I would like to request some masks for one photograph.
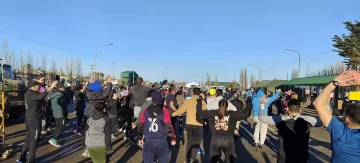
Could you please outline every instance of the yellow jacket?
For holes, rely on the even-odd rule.
[[[196,111],[197,99],[199,99],[199,96],[197,95],[193,95],[191,99],[187,99],[180,108],[180,109],[172,114],[172,116],[180,116],[186,112],[186,124],[190,125],[201,126],[204,124],[198,122],[196,117]],[[202,109],[205,110],[206,110],[206,105],[204,101],[202,101]]]

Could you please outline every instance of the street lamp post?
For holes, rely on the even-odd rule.
[[[250,66],[257,67],[259,70],[259,79],[261,82],[261,68],[260,67],[255,65],[249,64]]]
[[[135,67],[135,63],[137,63],[145,61],[146,60],[140,60],[133,63],[133,85],[135,81],[134,80]]]
[[[97,52],[98,48],[107,46],[111,46],[114,44],[104,44],[106,45],[101,45],[96,47],[95,51],[94,60],[94,75],[93,73],[94,77],[94,82],[96,79],[96,60]]]
[[[300,66],[300,60],[301,56],[299,52],[295,50],[288,49],[282,48],[282,50],[284,50],[294,52],[298,54],[298,66],[299,76],[300,74],[300,69],[301,71]]]
[[[164,70],[163,71],[163,77],[165,80],[165,71],[167,71],[167,63],[166,66]]]

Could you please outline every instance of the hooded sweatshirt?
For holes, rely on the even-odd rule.
[[[261,90],[259,90],[256,94],[256,95],[257,96],[253,97],[252,102],[253,112],[253,116],[259,116],[260,109],[261,107],[265,107],[264,110],[267,113],[269,105],[276,100],[279,96],[279,92],[276,92],[273,96],[269,97],[267,97],[267,103],[265,103],[261,104],[260,100],[262,96],[264,96],[265,95],[263,91]]]
[[[151,143],[157,143],[153,145],[163,145],[167,146],[167,138],[169,137],[173,139],[177,138],[176,137],[174,133],[174,131],[171,124],[171,116],[168,111],[168,109],[164,107],[160,104],[153,104],[148,107],[149,108],[144,109],[140,118],[140,124],[138,130],[138,136],[141,140],[145,136],[147,141]],[[164,144],[160,143],[162,142],[166,142]]]
[[[64,117],[66,118],[68,114],[67,107],[67,101],[64,93],[60,92],[54,92],[49,95],[49,96],[51,100],[51,108],[53,112],[53,117],[56,118],[60,118]]]
[[[86,112],[86,116],[90,118],[92,114],[96,108],[97,107],[106,108],[105,104],[105,100],[109,98],[111,96],[112,90],[112,84],[109,82],[106,83],[108,89],[105,90],[107,91],[102,91],[102,90],[101,86],[99,82],[93,82],[95,83],[91,83],[88,87],[88,90],[85,91],[85,94],[88,100],[88,108]]]
[[[87,148],[96,147],[106,147],[107,151],[112,151],[111,140],[111,122],[109,117],[107,117],[105,112],[102,112],[98,110],[94,110],[92,116],[88,119],[85,140],[85,144]]]

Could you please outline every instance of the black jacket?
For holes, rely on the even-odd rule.
[[[152,90],[156,90],[156,91],[160,89],[163,85],[167,83],[167,80],[164,80],[161,84],[153,88],[147,87],[146,87],[140,84],[136,84],[130,91],[131,99],[130,103],[130,107],[132,108],[136,106],[137,106],[141,107],[145,101],[148,96],[149,91]]]
[[[87,117],[91,117],[91,116],[96,109],[97,107],[101,107],[101,108],[105,109],[106,107],[105,103],[107,99],[111,96],[112,90],[112,85],[109,81],[106,85],[107,87],[106,91],[100,92],[94,92],[87,90],[86,89],[85,94],[88,100],[88,108],[86,114]]]
[[[218,114],[217,110],[202,110],[202,104],[200,100],[198,100],[196,108],[197,110],[197,115],[198,115],[209,120],[209,127],[212,134],[213,135],[233,135],[233,133],[236,127],[236,122],[247,118],[249,114],[249,112],[251,112],[250,108],[237,108],[237,111],[226,111],[223,119],[221,120],[218,119]]]
[[[75,102],[75,111],[84,111],[84,110],[86,106],[85,101],[85,97],[84,93],[83,93],[80,91],[76,91],[74,92]]]
[[[39,92],[28,89],[24,96],[25,98],[25,105],[26,109],[25,113],[25,117],[37,117],[39,118],[41,116],[42,106],[44,99],[48,94],[48,91],[44,91],[43,93],[39,93]]]
[[[115,99],[111,99],[109,103],[109,109],[108,114],[117,115],[118,115],[118,114],[120,107],[120,103],[119,101]]]

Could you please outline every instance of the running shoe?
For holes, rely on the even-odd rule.
[[[47,134],[47,131],[43,129],[41,132],[41,134]]]
[[[47,130],[48,132],[52,132],[52,131],[49,127]]]
[[[85,151],[81,154],[85,157],[90,157],[90,154],[86,151]]]
[[[57,143],[57,141],[56,140],[52,138],[52,140],[51,138],[48,142],[52,145],[56,147],[61,147],[61,145]]]
[[[262,144],[258,144],[257,147],[262,148],[264,148],[262,146],[264,145]]]
[[[135,144],[138,146],[142,149],[143,149],[143,146],[138,143]]]
[[[204,151],[200,148],[198,148],[198,154],[204,154]]]
[[[258,143],[254,143],[252,144],[254,147],[258,147]]]
[[[74,130],[74,133],[78,134],[76,135],[82,136],[81,132],[77,131],[79,130]]]
[[[124,140],[128,140],[128,139],[125,135],[124,138],[123,136]]]
[[[113,134],[111,134],[111,138],[114,139],[117,137]]]
[[[120,133],[123,131],[121,127],[119,130]]]

